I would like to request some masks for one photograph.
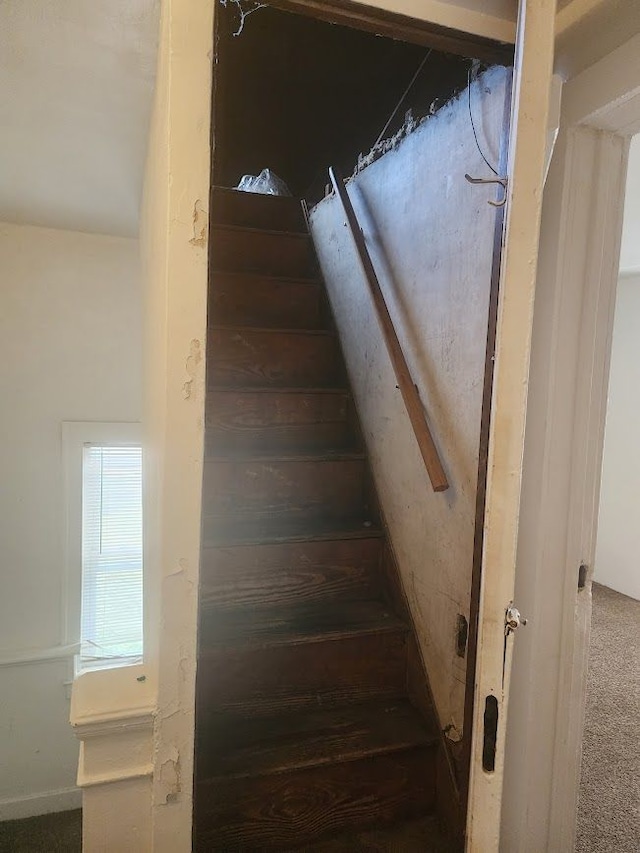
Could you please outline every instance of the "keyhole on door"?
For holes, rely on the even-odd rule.
[[[498,720],[498,702],[495,696],[489,694],[485,700],[484,723],[483,752],[483,769],[488,772],[493,772],[495,768],[495,759],[497,738]]]

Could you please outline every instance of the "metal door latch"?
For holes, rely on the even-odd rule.
[[[528,620],[521,616],[520,612],[511,601],[505,613],[505,637],[516,631],[521,625],[526,625]]]

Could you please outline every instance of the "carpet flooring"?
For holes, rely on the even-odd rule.
[[[638,853],[640,849],[640,602],[594,583],[588,686],[577,826],[576,853]]]
[[[25,819],[0,822],[0,853],[82,853],[82,810],[71,811],[49,814]]]

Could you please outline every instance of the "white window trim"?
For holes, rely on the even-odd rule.
[[[142,425],[138,422],[68,422],[62,422],[62,450],[64,475],[65,541],[65,554],[62,602],[62,624],[64,628],[63,645],[79,647],[81,636],[82,562],[82,480],[83,448],[87,443],[117,446],[142,445]],[[75,675],[96,668],[105,669],[104,663],[93,667],[86,664],[79,666],[79,655],[75,657]],[[109,668],[137,664],[138,659],[109,662]]]

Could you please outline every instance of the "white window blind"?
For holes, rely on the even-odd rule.
[[[138,446],[112,446],[85,444],[83,450],[82,481],[82,552],[81,665],[112,665],[117,659],[128,661],[141,658],[143,647],[142,460],[142,449]]]

